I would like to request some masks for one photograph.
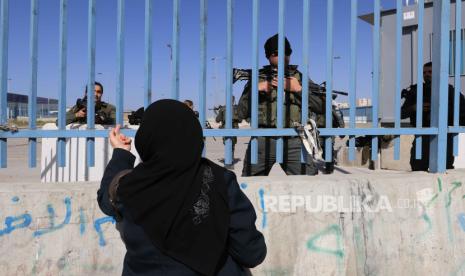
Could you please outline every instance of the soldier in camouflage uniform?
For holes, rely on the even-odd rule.
[[[260,128],[276,128],[277,110],[277,89],[278,79],[275,77],[271,79],[259,79],[258,87],[259,93],[258,98],[258,124]],[[301,85],[302,75],[298,70],[294,70],[284,78],[284,105],[283,107],[284,127],[288,128],[292,128],[294,122],[301,122],[301,107],[302,99],[301,95],[302,87]],[[272,167],[276,160],[276,144],[277,138],[273,137],[258,137],[258,160],[257,164],[250,164],[251,145],[249,144],[244,161],[242,176],[251,176],[268,175]],[[296,136],[294,137],[284,137],[284,162],[280,165],[287,175],[299,175],[303,174],[312,175],[316,175],[318,171],[313,161],[313,157],[308,154],[306,163],[301,163],[302,144],[300,138]],[[251,118],[251,83],[249,80],[245,87],[238,105],[239,120]],[[278,64],[278,34],[267,40],[264,46],[266,55],[272,68],[276,69]],[[319,114],[324,113],[324,105],[322,99],[319,97],[309,95],[309,105],[311,110]],[[285,38],[285,64],[286,68],[290,68],[289,64],[292,51],[289,41]],[[264,71],[267,68],[265,66],[259,73]]]
[[[95,123],[98,124],[110,125],[115,123],[116,118],[115,111],[116,110],[114,106],[106,102],[102,101],[103,87],[101,83],[95,81]],[[87,114],[86,110],[87,98],[87,87],[86,85],[85,96],[82,100],[78,100],[77,104],[70,109],[66,114],[66,124],[75,123],[80,123],[85,124],[87,121]]]

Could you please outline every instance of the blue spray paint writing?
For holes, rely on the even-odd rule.
[[[9,234],[15,230],[28,227],[31,224],[32,220],[31,216],[26,213],[16,217],[9,216],[5,218],[5,228],[0,230],[0,237],[6,234]],[[17,222],[22,221],[19,223]]]
[[[64,228],[65,226],[69,224],[72,217],[71,198],[67,197],[64,199],[65,209],[65,216],[62,222],[57,225],[55,221],[56,214],[55,209],[52,204],[48,204],[47,208],[49,224],[46,228],[39,229],[33,232],[33,237],[39,237],[45,234],[51,233]],[[0,237],[8,235],[17,230],[24,228],[28,228],[32,223],[32,216],[26,212],[25,213],[17,216],[6,216],[4,222],[4,228],[0,230]],[[94,222],[94,228],[97,233],[100,246],[105,246],[106,244],[102,229],[101,228],[101,224],[110,222],[114,225],[115,221],[112,217],[107,216],[96,219]],[[81,236],[85,233],[87,221],[82,206],[79,210],[79,229]],[[11,201],[15,203],[19,201],[19,197],[14,196]]]
[[[94,227],[98,235],[99,239],[99,245],[102,247],[106,245],[106,244],[101,227],[101,224],[110,222],[115,225],[115,221],[113,217],[103,217],[98,219],[94,221]]]
[[[64,221],[60,224],[59,225],[55,225],[55,211],[52,205],[50,204],[47,205],[47,210],[49,214],[50,225],[48,228],[36,230],[33,234],[33,236],[36,237],[52,232],[53,232],[64,227],[65,225],[69,224],[71,216],[71,199],[67,196],[64,200],[64,201],[66,208],[66,212]]]
[[[260,204],[262,211],[262,229],[265,229],[267,224],[267,214],[265,208],[264,193],[264,189],[260,188],[262,189],[259,189]]]
[[[80,234],[83,235],[85,231],[85,227],[86,219],[84,215],[84,211],[82,207],[80,209]]]
[[[460,213],[458,216],[458,220],[462,230],[465,232],[465,213]]]

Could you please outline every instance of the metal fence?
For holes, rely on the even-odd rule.
[[[448,100],[450,5],[450,0],[434,0],[433,85],[432,102],[437,103],[431,107],[432,127],[422,127],[422,112],[417,112],[417,126],[412,128],[401,128],[400,121],[401,89],[401,72],[402,0],[396,0],[396,64],[395,121],[394,128],[379,128],[378,109],[379,105],[380,57],[380,33],[381,11],[380,0],[374,0],[372,114],[372,128],[357,129],[355,124],[356,108],[356,95],[357,0],[351,0],[350,35],[350,79],[349,88],[350,110],[350,123],[348,128],[340,129],[332,128],[331,97],[326,96],[326,128],[320,129],[320,134],[325,137],[325,161],[332,161],[331,136],[340,135],[349,135],[349,160],[355,159],[355,136],[364,135],[372,136],[371,159],[376,161],[378,154],[378,135],[395,135],[395,160],[400,158],[400,135],[416,135],[417,158],[421,158],[421,135],[431,135],[430,172],[444,172],[446,168],[446,150],[448,133],[454,134],[454,154],[458,153],[458,133],[465,132],[465,128],[459,126],[459,108],[454,109],[454,125],[449,127],[447,119]],[[227,40],[226,73],[226,125],[224,129],[204,129],[204,136],[220,136],[227,137],[225,145],[225,164],[232,164],[232,136],[251,136],[251,163],[257,163],[257,136],[271,136],[278,137],[276,151],[277,162],[283,163],[283,137],[296,135],[295,129],[283,127],[284,31],[286,0],[279,0],[279,44],[277,129],[258,129],[258,36],[259,0],[253,0],[252,43],[252,106],[251,129],[232,129],[232,120],[233,25],[234,0],[226,0]],[[66,56],[67,44],[68,0],[60,0],[59,41],[59,54],[60,60],[58,130],[41,130],[36,128],[36,104],[29,104],[29,128],[15,133],[0,130],[0,167],[5,169],[7,157],[7,139],[16,138],[29,138],[29,167],[36,167],[36,150],[37,138],[58,138],[57,146],[59,167],[65,165],[65,139],[73,137],[87,137],[87,166],[94,166],[94,143],[96,137],[107,137],[107,130],[95,130],[94,115],[94,97],[88,97],[87,130],[65,130],[65,111],[67,64]],[[0,49],[0,124],[5,124],[7,120],[7,94],[9,18],[8,13],[8,0],[1,0]],[[125,0],[117,0],[117,56],[116,123],[123,124],[124,64],[124,38]],[[199,118],[201,122],[205,121],[206,107],[206,52],[207,0],[200,0],[200,39]],[[145,0],[145,58],[144,105],[148,106],[152,98],[152,26],[153,4],[152,0]],[[30,27],[30,80],[29,103],[35,103],[37,96],[38,0],[31,0]],[[171,98],[179,99],[179,56],[180,0],[173,0],[172,53],[172,75]],[[95,77],[96,7],[96,0],[88,0],[88,54],[87,58],[88,74],[88,91],[92,91]],[[329,94],[333,88],[333,38],[334,0],[327,0],[326,73],[326,88]],[[308,77],[309,25],[310,0],[302,0],[303,21],[302,26],[303,49],[302,74]],[[418,0],[418,74],[417,80],[422,80],[424,0]],[[308,116],[308,78],[302,78],[302,123],[306,124]],[[458,107],[460,89],[461,55],[455,55],[455,106]],[[461,26],[461,0],[456,2],[455,22],[457,26]],[[126,135],[134,136],[135,130],[122,130]],[[461,49],[460,39],[455,39],[455,49]],[[417,106],[422,102],[422,93],[418,93]],[[455,37],[460,37],[460,28],[456,28]],[[418,91],[422,91],[422,83],[418,81]]]

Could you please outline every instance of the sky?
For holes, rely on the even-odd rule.
[[[134,110],[143,105],[144,89],[144,16],[145,0],[125,0],[125,31],[124,110]],[[59,98],[59,0],[39,0],[38,96],[53,98]],[[200,0],[180,0],[180,100],[191,99],[197,105],[199,98]],[[116,103],[117,59],[116,42],[117,0],[96,0],[96,80],[104,85],[104,101]],[[82,97],[87,80],[87,22],[88,0],[68,0],[67,106],[72,106],[78,97]],[[30,29],[30,0],[15,0],[10,2],[8,80],[9,92],[28,94],[30,89],[29,35]],[[207,108],[224,103],[225,94],[226,18],[226,0],[209,0],[208,5],[207,48]],[[153,0],[153,73],[152,78],[153,100],[170,97],[171,85],[170,45],[172,38],[172,0]],[[350,36],[350,0],[334,0],[334,46],[333,89],[347,91],[349,86]],[[310,0],[309,77],[318,84],[326,80],[326,0]],[[252,65],[252,0],[234,0],[233,67],[249,69]],[[358,20],[357,27],[357,81],[356,98],[371,97],[372,45],[372,28],[368,23]],[[286,0],[285,33],[292,46],[293,52],[291,59],[292,64],[302,65],[302,34],[303,0]],[[278,32],[278,0],[261,0],[260,4],[259,27],[259,66],[269,64],[264,54],[263,45],[267,38]],[[373,0],[358,0],[358,16],[373,12]],[[244,83],[237,82],[233,87],[233,94],[239,99]],[[395,8],[395,0],[381,0],[382,9]],[[348,102],[348,97],[339,97],[338,102]]]

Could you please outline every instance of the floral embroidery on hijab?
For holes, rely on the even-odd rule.
[[[201,189],[200,194],[196,202],[194,203],[192,211],[193,215],[193,221],[194,225],[200,224],[204,219],[208,217],[209,213],[210,205],[210,200],[208,194],[210,187],[209,183],[211,183],[215,180],[211,169],[208,165],[204,170]]]

